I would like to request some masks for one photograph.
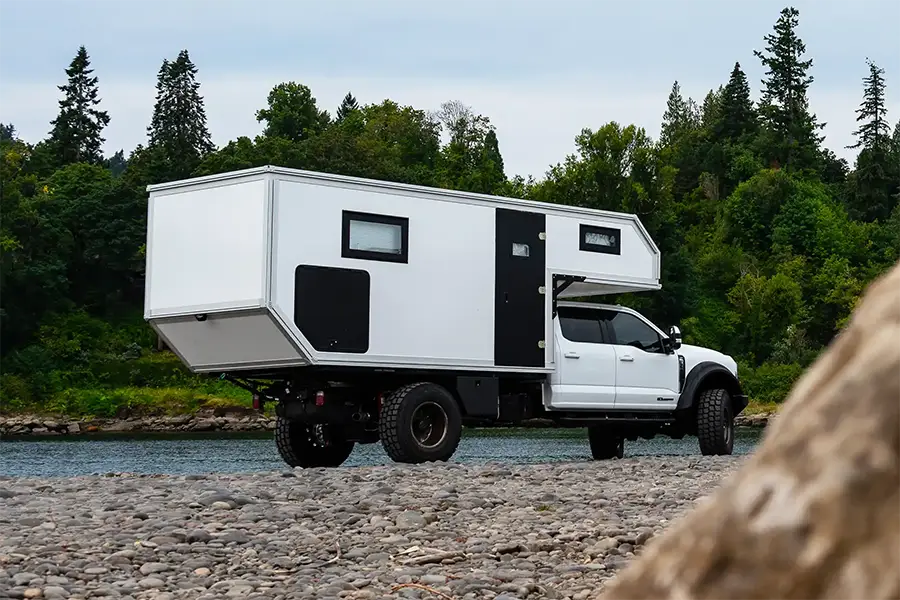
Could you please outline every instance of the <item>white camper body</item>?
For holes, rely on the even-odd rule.
[[[149,187],[145,318],[193,372],[264,372],[307,365],[548,374],[555,369],[553,318],[556,299],[660,289],[660,253],[637,216],[268,166]]]
[[[731,454],[733,445],[733,417],[747,406],[733,359],[715,351],[681,344],[680,331],[673,325],[668,334],[641,315],[624,307],[561,300],[660,289],[660,253],[637,216],[273,167],[263,167],[149,187],[145,317],[163,339],[194,372],[217,372],[253,392],[255,408],[275,402],[275,440],[280,456],[292,467],[339,466],[359,443],[381,442],[390,459],[402,462],[444,461],[455,453],[464,425],[505,426],[542,418],[563,427],[587,427],[592,457],[599,459],[622,457],[625,438],[697,435],[704,454]]]

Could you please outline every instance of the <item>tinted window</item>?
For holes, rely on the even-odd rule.
[[[659,334],[651,327],[633,315],[617,311],[611,320],[612,326],[616,336],[618,345],[629,345],[650,352],[663,352],[662,343]]]
[[[594,310],[576,309],[569,307],[561,307],[558,311],[558,317],[563,336],[570,341],[588,343],[604,343],[600,325],[601,311]]]

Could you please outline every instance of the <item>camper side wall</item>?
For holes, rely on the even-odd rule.
[[[338,184],[284,178],[276,181],[274,197],[273,308],[317,364],[397,366],[401,367],[432,366],[489,368],[493,365],[494,303],[494,208]]]
[[[248,181],[152,192],[148,202],[148,219],[145,306],[145,317],[150,318],[264,306],[265,296],[267,253],[267,179],[258,178]]]

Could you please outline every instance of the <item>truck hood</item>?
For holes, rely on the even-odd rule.
[[[707,348],[683,343],[677,351],[677,353],[685,358],[685,362],[686,372],[689,373],[693,367],[702,362],[713,362],[721,365],[728,369],[737,378],[737,363],[733,358],[725,354],[715,350]]]

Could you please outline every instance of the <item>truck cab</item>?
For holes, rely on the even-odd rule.
[[[667,416],[676,423],[676,438],[682,431],[697,434],[706,453],[730,453],[733,441],[733,417],[746,407],[747,399],[740,386],[736,361],[732,357],[711,349],[683,344],[677,326],[666,333],[638,311],[618,305],[572,302],[559,302],[553,322],[555,369],[544,389],[544,404],[548,412],[601,412],[604,416],[604,436],[620,442],[626,437],[651,437],[667,428],[653,425]],[[702,432],[695,426],[698,419],[714,422],[716,431]],[[703,408],[709,401],[716,406]]]

